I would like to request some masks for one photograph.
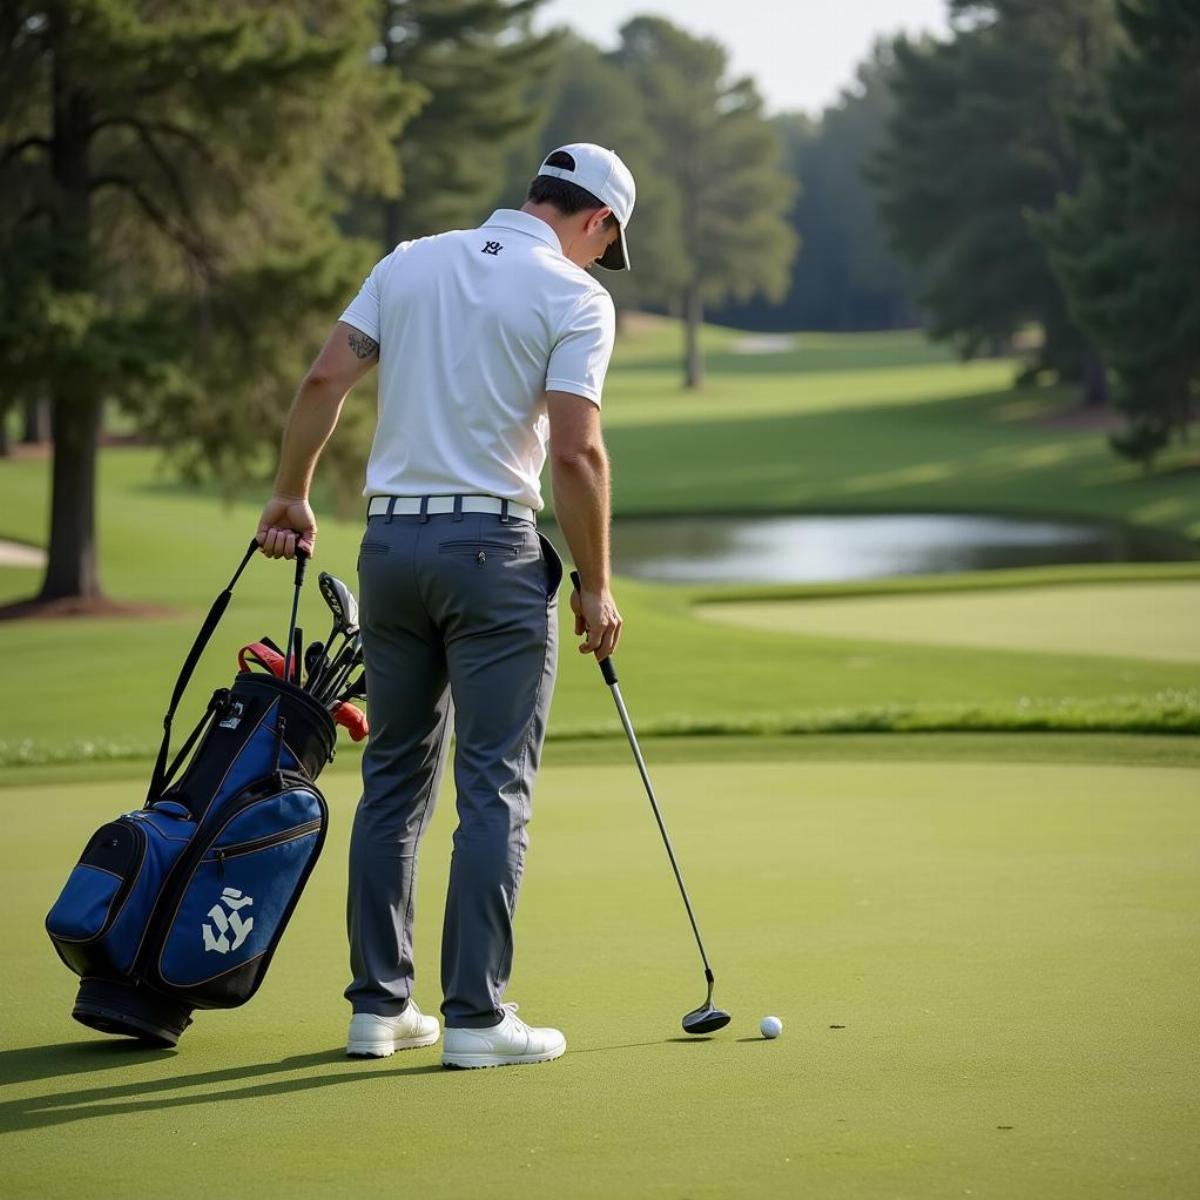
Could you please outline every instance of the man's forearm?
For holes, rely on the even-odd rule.
[[[319,378],[308,377],[301,385],[294,400],[283,435],[279,465],[274,486],[276,495],[307,498],[319,455],[336,425],[346,393],[337,383]]]
[[[555,518],[564,535],[585,588],[590,591],[607,590],[612,582],[609,556],[610,482],[608,458],[602,446],[576,455],[552,457],[551,475],[555,504]]]

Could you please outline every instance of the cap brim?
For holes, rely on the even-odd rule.
[[[629,257],[625,237],[624,227],[619,227],[619,238],[609,246],[604,255],[597,260],[597,265],[608,270],[617,271],[630,269]]]

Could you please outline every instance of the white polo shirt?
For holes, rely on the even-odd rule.
[[[341,318],[380,344],[377,428],[368,465],[364,496],[486,494],[542,509],[540,478],[550,431],[544,392],[554,390],[580,395],[598,406],[615,336],[615,310],[607,290],[563,256],[557,235],[548,224],[529,214],[501,208],[479,229],[455,231],[403,243],[377,264]]]

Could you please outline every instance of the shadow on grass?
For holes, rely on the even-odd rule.
[[[50,1080],[144,1063],[159,1063],[177,1058],[174,1050],[149,1048],[132,1041],[65,1043],[0,1052],[0,1135],[73,1123],[90,1119],[190,1107],[216,1102],[286,1095],[321,1088],[438,1075],[450,1080],[468,1073],[447,1070],[439,1063],[425,1061],[382,1069],[347,1057],[341,1047],[277,1060],[152,1079],[81,1088],[45,1095],[4,1100],[4,1092],[16,1084]],[[658,1041],[591,1047],[572,1054],[588,1054],[663,1045]],[[298,1077],[257,1082],[249,1081],[290,1072],[309,1072]],[[708,1038],[675,1037],[665,1041],[677,1043],[706,1042]],[[186,1089],[204,1089],[185,1096],[162,1095]],[[230,1082],[244,1086],[221,1088]]]
[[[223,1069],[65,1091],[60,1093],[0,1101],[0,1135],[102,1117],[119,1116],[241,1099],[257,1099],[338,1085],[431,1074],[450,1075],[439,1063],[424,1062],[383,1071],[366,1069],[338,1048],[253,1064],[243,1064]],[[73,1074],[173,1059],[175,1051],[146,1049],[134,1043],[56,1044],[0,1053],[0,1073],[5,1089],[16,1083],[63,1078]],[[221,1090],[217,1085],[252,1080],[266,1075],[325,1068],[326,1071]],[[199,1087],[207,1090],[187,1096],[162,1096],[161,1093]],[[337,1073],[326,1073],[337,1064],[344,1069]]]

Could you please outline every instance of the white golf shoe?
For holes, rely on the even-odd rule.
[[[416,1004],[410,999],[402,1013],[395,1018],[366,1013],[354,1013],[351,1019],[346,1050],[347,1056],[386,1057],[398,1051],[433,1045],[439,1039],[440,1027],[436,1018],[422,1014]]]
[[[470,1069],[547,1062],[562,1056],[566,1048],[566,1039],[558,1029],[530,1027],[516,1016],[517,1003],[504,1004],[505,1016],[498,1025],[485,1028],[446,1028],[443,1045],[442,1064],[447,1067]]]

